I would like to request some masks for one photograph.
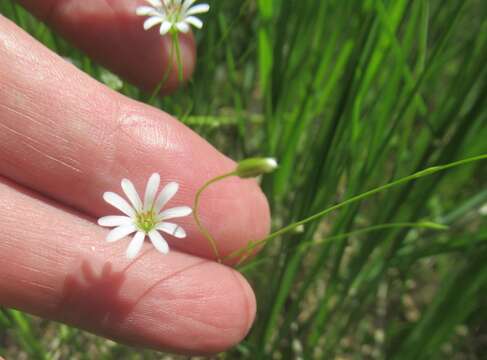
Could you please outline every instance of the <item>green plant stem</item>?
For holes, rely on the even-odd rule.
[[[220,257],[216,242],[207,229],[202,225],[199,214],[199,208],[200,200],[201,196],[205,189],[206,189],[211,185],[226,178],[233,176],[236,174],[233,170],[232,172],[222,175],[218,176],[207,181],[197,192],[195,196],[194,204],[193,209],[193,216],[198,227],[202,234],[206,237],[215,256],[215,257],[219,263],[223,260]]]
[[[178,79],[179,83],[183,83],[183,66],[181,56],[180,46],[179,41],[178,33],[176,30],[172,35],[173,44],[175,45],[176,53],[176,58],[178,70]]]
[[[307,242],[302,244],[297,248],[297,252],[303,252],[314,246],[322,245],[326,243],[348,237],[386,229],[399,228],[413,228],[435,230],[441,231],[442,230],[448,230],[448,226],[442,224],[426,221],[421,221],[419,222],[406,222],[390,223],[371,226],[348,232],[332,236],[326,237],[320,240]],[[245,254],[236,265],[239,271],[244,271],[251,267],[256,266],[252,263],[241,266],[238,266],[248,257]],[[249,245],[246,250],[250,251],[251,242]],[[258,263],[263,260],[257,260]]]
[[[172,34],[172,38],[168,65],[164,72],[163,76],[161,80],[151,94],[150,99],[146,102],[149,104],[153,104],[160,91],[164,85],[167,81],[172,68],[173,62],[174,52],[176,49],[176,61],[178,65],[178,75],[181,62],[180,50],[177,32]]]
[[[299,247],[298,251],[303,251],[312,246],[321,245],[328,242],[352,236],[386,229],[401,228],[417,228],[435,230],[447,230],[448,226],[432,222],[424,221],[418,222],[405,222],[391,223],[376,225],[340,234],[324,238],[316,241],[308,242],[303,244]]]
[[[294,223],[272,233],[267,237],[257,241],[246,247],[233,252],[222,260],[229,260],[241,256],[242,254],[275,238],[285,234],[295,229],[296,227],[321,218],[333,211],[378,193],[414,180],[442,171],[455,167],[477,161],[487,159],[487,154],[477,156],[468,158],[447,164],[443,165],[435,166],[425,169],[387,184],[381,186],[358,195],[351,198],[326,209],[300,221]]]

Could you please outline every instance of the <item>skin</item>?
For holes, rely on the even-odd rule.
[[[166,113],[121,96],[92,79],[38,43],[14,24],[0,16],[0,265],[0,304],[73,325],[130,345],[189,354],[207,354],[222,351],[241,341],[249,330],[254,319],[256,306],[254,293],[246,280],[232,268],[214,262],[211,248],[196,228],[192,217],[176,219],[189,235],[184,240],[166,236],[172,250],[168,255],[159,254],[147,241],[139,256],[131,262],[124,257],[129,238],[108,245],[104,240],[109,230],[96,225],[96,217],[119,213],[102,199],[103,191],[121,192],[120,182],[123,177],[131,179],[141,194],[151,173],[160,172],[162,185],[170,181],[178,181],[180,190],[167,206],[192,205],[196,190],[208,179],[233,169],[235,163],[215,150],[211,145]],[[156,34],[142,31],[143,19],[134,16],[134,3],[129,1],[78,1],[20,1],[24,6],[52,26],[91,56],[141,87],[151,88],[162,73],[152,55],[159,54],[161,64],[168,44]],[[255,181],[230,178],[210,188],[202,198],[201,213],[203,222],[215,237],[221,254],[225,255],[265,236],[269,229],[269,210],[267,202]],[[195,62],[194,43],[190,35],[182,44],[185,76],[189,77]],[[127,56],[129,48],[139,42],[141,50],[152,56]],[[177,86],[177,74],[174,68],[166,92]],[[107,36],[94,36],[93,29],[85,31],[92,20],[98,32]],[[119,46],[119,38],[129,39],[124,47]]]

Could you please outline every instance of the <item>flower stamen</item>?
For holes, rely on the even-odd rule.
[[[152,230],[154,229],[158,222],[154,212],[152,209],[146,212],[138,213],[136,216],[136,226],[147,234]]]

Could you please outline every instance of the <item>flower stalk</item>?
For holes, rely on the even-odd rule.
[[[264,244],[271,240],[288,233],[296,231],[299,227],[308,223],[322,218],[328,214],[343,207],[362,200],[376,194],[404,184],[421,178],[427,176],[456,167],[478,161],[487,159],[487,154],[476,156],[457,161],[443,165],[433,166],[396,180],[363,193],[350,198],[312,215],[304,219],[291,224],[280,229],[272,233],[263,239],[256,241],[252,241],[250,245],[233,252],[224,258],[223,261],[231,260],[243,256],[246,252]],[[445,228],[443,225],[430,222],[423,222],[416,224],[420,227],[426,227],[431,229],[444,230]],[[397,224],[392,225],[397,227]],[[412,224],[405,224],[408,226]],[[385,225],[390,226],[391,224]]]
[[[194,204],[193,209],[193,216],[198,228],[203,235],[208,241],[215,257],[220,264],[222,261],[217,247],[216,242],[208,230],[203,225],[200,219],[199,212],[199,207],[202,193],[211,185],[217,182],[227,178],[235,175],[234,171],[223,175],[218,176],[207,181],[197,192],[195,196]]]
[[[246,159],[239,162],[234,170],[230,172],[213,178],[204,183],[201,188],[200,187],[196,193],[193,209],[193,217],[200,231],[208,241],[217,261],[221,263],[222,261],[215,240],[208,230],[202,224],[199,214],[199,207],[202,193],[211,185],[232,176],[237,176],[244,179],[254,177],[271,172],[277,168],[277,161],[272,158],[249,158],[251,159]]]

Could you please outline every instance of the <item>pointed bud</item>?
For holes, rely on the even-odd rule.
[[[248,158],[250,159],[245,159],[239,162],[235,170],[236,175],[242,178],[249,178],[256,177],[260,175],[274,171],[278,167],[277,161],[273,158]]]

